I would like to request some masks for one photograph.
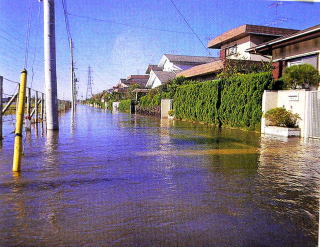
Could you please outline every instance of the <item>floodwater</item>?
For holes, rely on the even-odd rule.
[[[0,150],[0,246],[78,246],[204,246],[233,247],[302,246],[317,246],[320,172],[320,141],[263,137],[255,133],[226,129],[222,130],[185,122],[163,120],[143,116],[124,114],[113,114],[89,107],[79,106],[75,117],[70,112],[60,117],[60,131],[44,133],[40,125],[24,138],[24,156],[20,175],[11,173],[13,136],[8,134]],[[10,132],[12,125],[6,124],[5,131]]]

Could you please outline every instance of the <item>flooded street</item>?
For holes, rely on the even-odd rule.
[[[13,134],[4,140],[0,152],[0,246],[169,246],[261,246],[317,246],[320,173],[320,140],[311,140],[262,137],[257,133],[226,129],[222,130],[180,121],[172,122],[149,117],[119,113],[115,114],[79,105],[75,118],[70,111],[60,118],[60,131],[43,134],[40,124],[37,133],[34,128],[31,134],[24,137],[24,155],[21,175],[12,174]],[[13,127],[6,125],[5,132]]]

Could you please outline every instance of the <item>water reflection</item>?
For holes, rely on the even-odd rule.
[[[58,160],[59,158],[58,148],[59,142],[59,131],[51,130],[47,130],[46,140],[45,145],[45,161],[46,159],[45,165],[49,167],[53,165],[55,165],[59,164]]]
[[[178,121],[162,120],[155,118],[120,113],[114,114],[100,110],[79,106],[75,115],[70,112],[60,118],[60,132],[47,131],[45,137],[37,137],[34,131],[27,137],[21,177],[12,177],[11,168],[7,161],[11,159],[7,142],[0,154],[0,246],[235,246],[315,246],[318,226],[319,172],[319,142],[313,141],[305,142],[299,139],[279,139],[261,138],[257,133],[215,128]]]

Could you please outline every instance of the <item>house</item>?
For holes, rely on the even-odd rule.
[[[284,36],[258,45],[246,50],[251,54],[272,57],[274,67],[273,74],[274,78],[277,79],[281,77],[284,69],[289,66],[306,63],[310,64],[316,68],[320,71],[320,24],[291,34],[289,34]]]
[[[126,79],[120,79],[118,83],[114,86],[113,87],[113,92],[121,92],[125,90],[126,87],[127,89],[128,85],[126,83]]]
[[[156,71],[162,71],[163,69],[164,68],[157,66],[159,65],[148,65],[147,69],[145,73],[146,74],[150,74],[151,70]]]
[[[161,58],[158,65],[149,65],[145,73],[150,75],[146,87],[149,88],[154,88],[163,84],[168,83],[168,81],[176,77],[177,73],[184,70],[191,68],[195,66],[208,63],[217,60],[218,58],[202,56],[190,56],[184,55],[164,54]]]
[[[131,75],[126,78],[128,79],[120,79],[116,86],[113,87],[114,92],[127,92],[130,86],[134,85],[138,85],[140,89],[141,88],[145,88],[146,86],[146,84],[149,78],[149,75]]]
[[[176,76],[176,72],[164,71],[157,71],[151,70],[149,79],[146,86],[148,88],[154,88],[160,86],[160,85],[168,83],[170,80],[175,78]]]
[[[176,71],[182,71],[198,65],[208,63],[216,60],[217,58],[212,57],[200,56],[192,56],[182,55],[164,54],[161,58],[159,63],[158,66],[159,67],[163,68],[163,71],[171,72]]]
[[[248,52],[247,50],[262,43],[295,33],[299,30],[280,28],[245,24],[228,31],[220,35],[209,41],[208,48],[215,49],[220,49],[220,57],[214,61],[204,64],[196,66],[178,73],[178,76],[184,76],[191,79],[198,80],[203,80],[212,79],[225,68],[227,64],[235,62],[234,60],[239,60],[248,63],[253,63],[270,60],[270,58],[260,54],[253,54]]]

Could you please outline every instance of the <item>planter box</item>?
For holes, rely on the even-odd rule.
[[[300,137],[301,131],[299,128],[290,128],[284,127],[270,126],[266,126],[264,129],[264,134],[280,136],[289,137]]]

